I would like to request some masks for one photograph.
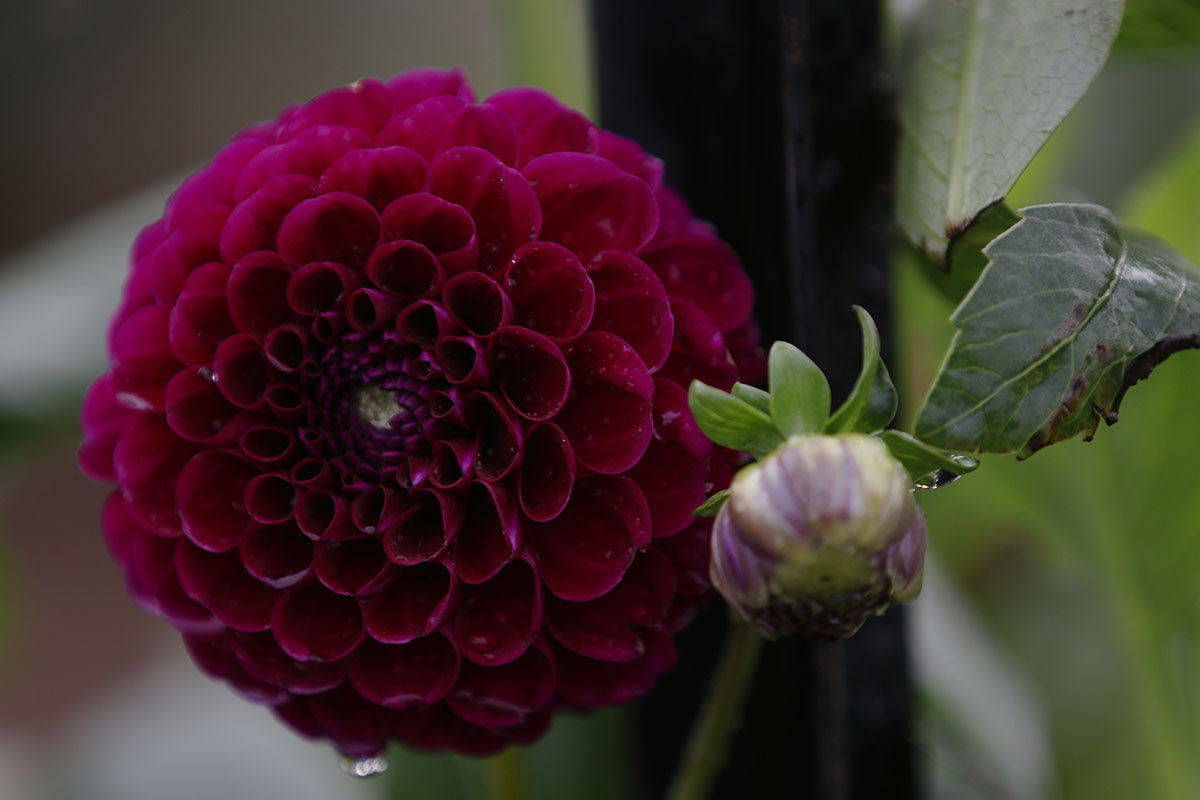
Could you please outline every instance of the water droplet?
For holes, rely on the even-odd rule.
[[[919,489],[936,489],[950,484],[959,479],[962,475],[945,469],[938,469],[923,476],[915,481],[914,486]]]
[[[385,757],[376,755],[355,760],[348,758],[342,759],[341,768],[346,774],[360,778],[367,778],[382,774],[388,769],[388,763]]]

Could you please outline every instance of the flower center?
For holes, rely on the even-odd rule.
[[[359,419],[381,432],[390,430],[396,417],[406,413],[407,409],[398,404],[395,393],[374,384],[364,384],[352,392],[350,402],[352,410]]]

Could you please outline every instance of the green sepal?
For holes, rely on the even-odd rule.
[[[694,379],[688,390],[689,407],[701,431],[716,444],[736,450],[748,452],[759,459],[783,444],[783,438],[767,414],[745,401]]]
[[[898,460],[905,468],[914,482],[921,482],[943,470],[956,476],[965,475],[975,470],[979,464],[978,460],[970,456],[933,447],[924,443],[907,433],[893,429],[880,432],[878,436],[888,448],[892,456]]]
[[[770,399],[770,416],[776,428],[785,438],[794,434],[820,432],[828,419],[831,405],[831,392],[827,379],[819,367],[800,350],[787,342],[777,341],[770,348],[768,364]]]
[[[859,306],[853,306],[862,330],[863,342],[862,366],[857,380],[848,398],[825,424],[824,431],[829,434],[844,433],[870,433],[885,428],[895,416],[898,405],[898,396],[887,369],[880,356],[880,343],[877,327],[868,312]]]
[[[735,382],[731,389],[731,394],[735,397],[746,402],[761,411],[765,414],[770,415],[770,393],[756,387],[738,382]]]
[[[693,511],[693,515],[697,517],[715,517],[730,495],[730,489],[724,489],[715,493],[706,499],[704,503]]]

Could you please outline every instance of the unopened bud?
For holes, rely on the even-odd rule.
[[[729,498],[720,511],[713,526],[710,575],[714,585],[741,616],[772,638],[793,632],[826,639],[850,637],[871,615],[882,613],[893,602],[908,602],[919,594],[926,541],[926,519],[913,498],[910,475],[878,438],[866,435],[795,435],[767,458],[742,470],[733,481]]]

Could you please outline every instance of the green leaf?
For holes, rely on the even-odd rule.
[[[828,419],[831,405],[831,393],[827,379],[818,366],[796,347],[786,342],[776,341],[769,350],[768,367],[770,394],[770,416],[779,432],[785,437],[800,433],[820,432]]]
[[[753,406],[765,414],[770,415],[770,397],[769,393],[756,387],[738,382],[735,382],[731,389],[731,394],[735,397]]]
[[[943,471],[957,475],[965,475],[975,470],[979,464],[977,460],[966,455],[947,451],[927,445],[907,433],[896,430],[886,430],[877,435],[888,448],[893,457],[902,463],[915,483],[920,482]]]
[[[782,444],[783,438],[767,415],[750,404],[716,388],[707,385],[697,380],[693,380],[688,391],[689,406],[696,421],[704,434],[715,443],[733,449],[748,452],[760,458]]]
[[[715,493],[706,499],[704,503],[693,511],[693,515],[697,517],[715,517],[728,498],[730,493],[730,489],[725,489]]]
[[[897,393],[887,369],[880,356],[880,345],[877,327],[868,312],[859,306],[853,306],[863,334],[863,354],[861,371],[849,397],[827,422],[824,429],[826,433],[856,432],[869,433],[886,427],[895,416],[898,404]]]
[[[961,0],[927,3],[908,38],[900,104],[901,139],[897,167],[896,217],[907,237],[940,265],[944,262],[947,249],[982,211],[1003,198],[1042,144],[1080,98],[1104,62],[1120,24],[1123,0]]]
[[[1160,51],[1167,49],[1193,48],[1200,43],[1200,8],[1194,0],[1129,0],[1121,30],[1114,48],[1132,51]]]
[[[1114,424],[1124,392],[1173,352],[1200,346],[1200,275],[1189,261],[1157,240],[1121,232],[1108,209],[1090,205],[1057,204],[1023,208],[1024,219],[985,248],[990,261],[978,283],[951,317],[958,331],[920,411],[914,431],[917,438],[951,449],[1028,455],[1045,446],[1081,433],[1090,438],[1101,418]]]

